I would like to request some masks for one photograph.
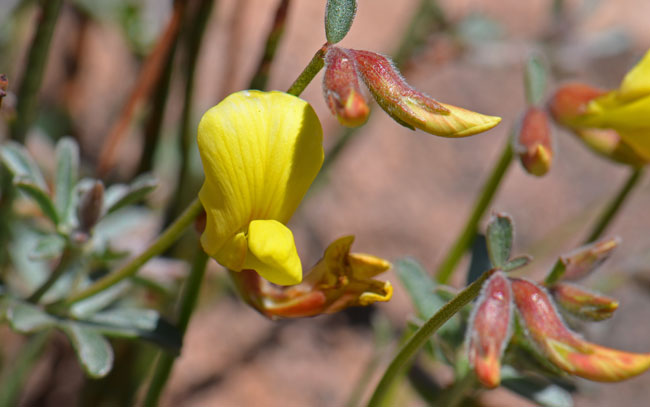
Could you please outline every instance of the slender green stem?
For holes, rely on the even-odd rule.
[[[208,257],[203,250],[199,247],[186,283],[182,299],[181,298],[177,326],[182,335],[185,333],[198,298],[201,282],[204,276]],[[160,352],[153,376],[144,402],[144,406],[149,407],[153,407],[157,406],[160,397],[171,372],[175,360],[175,356],[165,352]]]
[[[59,262],[59,263],[44,283],[39,287],[36,290],[32,295],[27,298],[27,301],[35,304],[39,302],[40,300],[47,292],[65,272],[73,259],[75,250],[70,249],[66,249],[63,253]]]
[[[21,349],[16,359],[10,366],[6,365],[0,383],[0,407],[8,407],[17,405],[17,399],[25,381],[29,375],[33,366],[37,361],[47,342],[50,336],[50,331],[43,331],[33,335]]]
[[[213,8],[214,0],[202,0],[195,12],[190,25],[187,40],[187,65],[184,101],[180,124],[179,141],[181,156],[181,165],[176,187],[163,224],[167,226],[181,211],[187,203],[189,197],[196,195],[197,188],[196,181],[192,179],[190,171],[191,165],[191,154],[194,141],[191,129],[191,118],[193,107],[194,88],[197,64],[202,42],[209,17]]]
[[[287,91],[290,95],[298,96],[302,93],[309,83],[313,80],[316,75],[324,66],[324,57],[327,47],[327,43],[317,51],[311,60]]]
[[[193,201],[179,217],[141,254],[134,258],[117,271],[102,278],[81,292],[74,295],[64,301],[64,305],[69,305],[92,296],[116,284],[121,281],[134,275],[142,265],[155,256],[161,253],[172,245],[201,212],[203,208],[198,198]]]
[[[26,62],[25,68],[18,92],[18,99],[16,109],[16,118],[11,127],[11,138],[22,143],[32,122],[37,103],[37,95],[41,85],[51,41],[63,0],[41,0],[41,13],[39,16],[36,27],[36,32],[32,42]]]
[[[638,183],[643,173],[643,168],[638,168],[633,170],[623,186],[612,201],[608,205],[602,213],[585,242],[586,243],[590,243],[598,239],[602,234],[614,218],[631,192]]]
[[[271,67],[277,50],[278,45],[284,34],[290,1],[291,0],[280,0],[279,4],[276,10],[272,26],[267,36],[264,50],[249,86],[250,89],[264,90],[267,84]]]
[[[475,281],[460,292],[450,301],[441,308],[415,332],[401,348],[389,365],[377,386],[368,404],[369,407],[374,407],[382,405],[382,401],[393,382],[401,373],[405,365],[414,357],[417,352],[440,327],[467,304],[480,294],[479,293],[484,282],[494,273],[494,269],[485,272]]]
[[[452,275],[455,268],[463,255],[471,245],[475,237],[478,225],[481,219],[491,202],[503,178],[506,173],[513,158],[513,150],[509,138],[497,162],[483,188],[463,229],[437,270],[436,275],[439,282],[443,284],[447,283]]]

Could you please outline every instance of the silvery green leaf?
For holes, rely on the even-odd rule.
[[[332,44],[340,42],[347,34],[351,27],[356,13],[357,5],[357,0],[328,0],[327,2],[325,16],[325,28],[327,41]]]
[[[0,155],[3,163],[7,166],[14,176],[23,178],[34,184],[36,186],[47,193],[48,190],[47,185],[40,170],[26,149],[21,144],[11,141],[0,147]]]
[[[106,376],[110,371],[112,367],[114,358],[113,351],[109,343],[96,329],[73,322],[68,322],[60,326],[70,339],[76,354],[83,368],[87,375],[93,378],[100,378]]]
[[[65,246],[66,242],[62,236],[55,234],[49,234],[40,238],[37,242],[33,250],[29,255],[29,259],[34,260],[49,260],[60,256]]]
[[[121,184],[112,186],[106,190],[105,195],[104,208],[104,213],[107,214],[114,212],[124,207],[135,203],[141,200],[154,189],[155,189],[158,183],[157,179],[153,176],[149,174],[143,174],[137,178],[128,186]]]
[[[45,215],[52,220],[52,221],[56,226],[59,222],[59,217],[56,209],[48,193],[37,185],[28,177],[18,176],[20,177],[14,178],[14,184],[16,188],[32,199],[40,208]]]
[[[65,137],[58,142],[56,147],[57,169],[56,167],[55,202],[56,208],[60,217],[63,222],[68,222],[74,213],[75,201],[77,197],[75,187],[78,178],[79,156],[79,148],[76,142],[71,138]]]
[[[513,241],[513,224],[511,219],[508,215],[502,214],[494,214],[491,218],[488,224],[486,237],[487,241],[487,246],[488,252],[491,262],[494,267],[500,268],[509,260]]]

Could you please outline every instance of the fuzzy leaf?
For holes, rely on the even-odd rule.
[[[100,378],[106,376],[112,368],[114,356],[109,342],[99,333],[94,329],[74,322],[70,322],[60,326],[68,336],[71,342],[79,360],[85,372],[92,378]]]
[[[44,191],[48,191],[44,178],[40,170],[32,158],[27,151],[22,145],[15,142],[9,142],[1,147],[0,152],[2,162],[7,166],[14,176],[21,177],[28,180],[39,188]]]
[[[532,257],[527,255],[522,255],[510,260],[505,264],[502,266],[503,271],[507,272],[520,268],[524,267],[529,264],[532,260]]]
[[[57,324],[57,320],[36,306],[34,305],[18,301],[10,301],[6,311],[6,316],[12,329],[21,333],[32,333],[55,326]]]
[[[153,176],[149,174],[142,174],[128,186],[122,185],[124,184],[115,185],[107,189],[105,194],[104,213],[107,214],[114,212],[124,207],[135,203],[141,200],[154,189],[157,187],[158,183],[157,179]]]
[[[326,5],[325,22],[325,28],[327,41],[332,44],[340,42],[347,34],[351,27],[356,13],[357,5],[356,0],[328,0]]]
[[[32,199],[41,209],[46,216],[51,219],[54,224],[58,225],[59,221],[59,217],[55,206],[47,192],[36,184],[28,177],[20,176],[14,179],[14,185],[21,191]]]
[[[56,148],[57,166],[56,170],[55,199],[56,208],[60,217],[64,222],[69,221],[74,212],[74,201],[76,197],[75,185],[78,177],[79,157],[79,148],[76,142],[71,138],[66,137],[60,140],[57,144]]]
[[[513,239],[513,226],[511,218],[507,215],[503,214],[494,214],[490,220],[487,229],[487,246],[488,252],[491,262],[494,267],[501,268],[507,262],[510,257]]]
[[[50,235],[46,235],[39,239],[34,249],[29,255],[29,259],[34,260],[47,260],[55,258],[61,255],[66,243],[64,238],[56,234],[52,234]]]

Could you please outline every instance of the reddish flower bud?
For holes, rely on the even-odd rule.
[[[468,359],[470,364],[475,370],[478,379],[485,386],[491,388],[497,387],[500,383],[501,358],[512,333],[512,321],[513,311],[512,294],[509,282],[502,271],[497,271],[489,279],[484,286],[473,310],[468,331],[467,339]]]
[[[487,116],[454,106],[441,103],[430,97],[414,89],[408,85],[397,69],[389,59],[379,54],[367,51],[349,49],[347,54],[354,58],[358,72],[379,105],[397,122],[411,129],[417,128],[434,135],[445,137],[467,137],[488,130],[500,123],[500,117]]]
[[[356,127],[360,126],[366,122],[370,111],[365,99],[361,91],[359,80],[354,60],[348,54],[347,50],[332,46],[327,49],[325,57],[325,71],[323,83],[324,96],[331,111],[337,118],[342,125],[349,127]]]
[[[650,368],[650,354],[639,354],[620,351],[603,347],[586,341],[572,331],[565,325],[546,291],[532,282],[520,279],[511,279],[511,285],[515,303],[527,330],[529,337],[554,365],[568,373],[591,380],[611,382],[624,380],[641,373]]]
[[[519,156],[522,164],[528,173],[538,176],[542,176],[548,172],[552,163],[553,152],[551,138],[551,130],[547,113],[543,110],[535,107],[530,107],[525,114],[522,121],[516,141],[515,149]]]
[[[549,109],[554,118],[558,123],[572,127],[572,120],[585,113],[589,102],[594,99],[605,94],[606,91],[585,84],[575,83],[571,83],[563,86],[558,89],[551,98],[548,104]]]
[[[585,277],[607,260],[613,251],[620,243],[620,239],[616,237],[601,240],[588,245],[583,246],[567,254],[560,256],[559,260],[562,264],[564,268],[564,272],[560,280],[566,280],[573,281],[581,279]]]
[[[610,318],[619,305],[618,301],[610,297],[597,293],[591,291],[571,283],[559,283],[552,286],[550,290],[558,305],[572,314],[582,318],[597,321]]]
[[[3,97],[6,96],[6,92],[8,85],[8,80],[5,74],[0,74],[0,107],[1,109]]]

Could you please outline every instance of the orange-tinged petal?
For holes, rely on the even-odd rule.
[[[619,306],[618,301],[608,296],[591,291],[587,289],[571,283],[559,282],[550,287],[550,291],[558,305],[572,314],[584,318],[597,321],[610,318]]]
[[[469,324],[467,340],[468,358],[470,365],[474,367],[478,379],[485,386],[491,388],[497,387],[500,383],[500,360],[512,333],[512,323],[513,311],[512,294],[508,280],[503,272],[497,270],[484,285],[473,311]]]

